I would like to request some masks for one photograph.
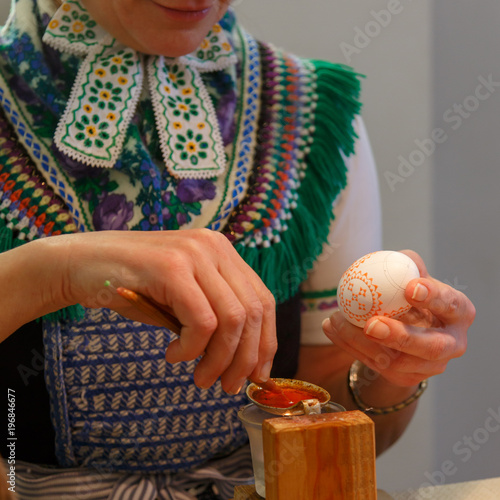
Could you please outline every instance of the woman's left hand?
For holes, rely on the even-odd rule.
[[[464,354],[467,346],[467,331],[475,317],[475,309],[472,303],[464,294],[450,286],[431,277],[419,255],[406,249],[404,253],[414,260],[419,269],[421,277],[411,281],[406,288],[405,295],[412,308],[403,316],[397,319],[380,316],[371,318],[362,330],[345,320],[340,312],[333,314],[329,321],[325,321],[323,327],[325,333],[335,345],[347,352],[393,384],[400,386],[413,386],[430,377],[444,372],[449,361]]]

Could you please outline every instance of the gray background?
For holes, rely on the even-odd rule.
[[[300,55],[346,63],[367,76],[364,86],[364,115],[379,169],[384,219],[384,248],[389,249],[413,248],[422,255],[433,275],[465,292],[477,306],[478,316],[469,334],[469,348],[465,356],[450,363],[446,373],[432,379],[429,390],[422,399],[417,415],[404,437],[377,461],[379,487],[390,490],[500,476],[500,368],[497,361],[500,351],[500,337],[495,317],[500,302],[498,253],[499,235],[497,218],[500,214],[499,175],[500,87],[493,87],[489,97],[479,102],[473,98],[480,77],[500,82],[499,50],[500,46],[500,4],[493,0],[370,0],[235,0],[241,22],[254,34]],[[432,151],[429,140],[434,129],[441,129],[440,141]],[[3,20],[8,13],[9,0],[0,0],[0,16]],[[403,170],[400,157],[413,162]]]

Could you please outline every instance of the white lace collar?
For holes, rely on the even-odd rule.
[[[216,23],[196,52],[177,58],[144,55],[120,43],[96,23],[78,0],[67,0],[56,12],[44,34],[43,41],[56,49],[85,57],[79,71],[66,109],[58,125],[54,139],[57,147],[67,155],[89,165],[109,168],[113,167],[122,150],[128,127],[133,116],[146,78],[151,97],[164,160],[170,173],[177,178],[205,178],[217,176],[224,171],[226,162],[222,140],[214,108],[200,73],[224,69],[236,63],[236,56],[222,28]]]

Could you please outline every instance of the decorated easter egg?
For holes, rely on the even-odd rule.
[[[351,266],[342,276],[338,285],[337,296],[339,308],[349,322],[362,328],[368,319],[374,316],[398,317],[408,311],[411,307],[404,296],[405,288],[411,280],[420,276],[418,269],[414,261],[403,253],[394,251],[378,251],[366,255],[355,262]]]

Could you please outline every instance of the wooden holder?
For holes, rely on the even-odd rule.
[[[270,419],[263,422],[263,434],[266,494],[266,500],[377,500],[376,484],[374,422],[361,411],[349,411],[345,412]],[[240,500],[258,498],[258,496],[238,496]]]
[[[249,485],[247,486],[237,486],[234,491],[235,495],[233,500],[265,500],[261,496],[257,494],[253,485]],[[386,492],[382,490],[377,490],[377,500],[394,500],[393,497]]]
[[[235,487],[234,494],[234,500],[262,500],[262,497],[256,493],[255,488],[252,484],[247,486],[239,486]]]

